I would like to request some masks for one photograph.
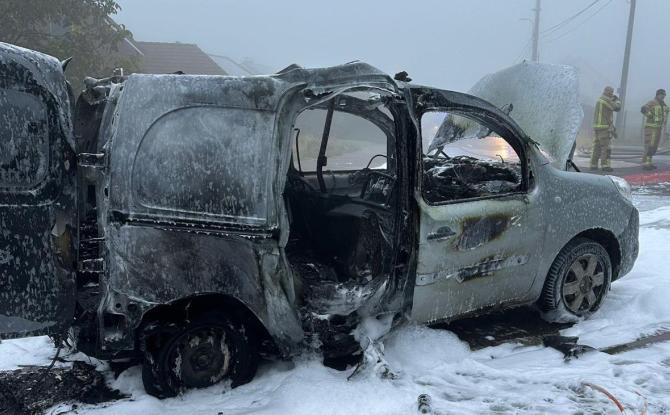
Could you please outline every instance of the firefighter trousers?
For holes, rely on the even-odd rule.
[[[598,129],[594,130],[595,134],[593,145],[593,149],[590,164],[591,168],[597,168],[599,159],[602,167],[609,167],[610,163],[611,147],[612,135],[609,129]]]
[[[651,164],[652,157],[654,156],[658,148],[660,140],[661,134],[662,129],[654,127],[644,127],[644,150],[643,163],[647,164]]]

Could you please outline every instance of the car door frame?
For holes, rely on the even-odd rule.
[[[394,150],[397,158],[394,173],[396,181],[394,187],[397,191],[394,212],[395,231],[392,237],[393,254],[391,275],[383,276],[384,282],[378,285],[377,291],[363,307],[367,313],[373,315],[409,309],[414,278],[413,253],[414,236],[408,236],[413,230],[415,221],[411,190],[413,186],[412,163],[414,147],[408,136],[412,123],[404,93],[397,88],[397,84],[386,76],[372,75],[359,77],[354,81],[348,79],[344,82],[309,82],[297,90],[280,111],[282,119],[292,121],[283,123],[289,128],[279,133],[284,137],[281,141],[285,143],[286,168],[280,171],[279,178],[290,170],[304,176],[316,174],[303,172],[297,169],[292,158],[294,143],[293,125],[300,113],[308,108],[329,100],[351,90],[366,89],[384,91],[394,98],[391,104],[394,108],[395,137]],[[319,98],[306,103],[304,97],[317,95],[311,91],[318,91]],[[287,235],[282,238],[287,240]]]

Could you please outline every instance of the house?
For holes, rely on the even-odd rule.
[[[139,67],[139,73],[169,73],[182,72],[186,74],[219,75],[229,75],[211,57],[194,44],[175,42],[150,42],[128,39],[119,47],[119,52],[124,55],[135,59]]]

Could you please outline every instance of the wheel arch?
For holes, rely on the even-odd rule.
[[[603,228],[593,228],[584,231],[574,236],[568,243],[569,243],[578,238],[585,238],[598,243],[603,246],[609,255],[612,266],[612,276],[611,280],[614,281],[619,277],[621,266],[622,256],[620,244],[613,232]],[[566,243],[564,247],[568,244]]]
[[[197,295],[181,298],[166,304],[157,305],[144,313],[138,326],[136,334],[138,350],[144,350],[146,346],[146,338],[164,332],[169,332],[170,323],[179,321],[188,320],[209,311],[221,311],[233,316],[244,324],[246,328],[251,330],[258,343],[259,349],[266,354],[280,354],[275,341],[260,318],[253,312],[249,306],[239,299],[233,296],[219,293],[202,293]],[[165,327],[159,327],[154,324],[159,323],[165,323]]]

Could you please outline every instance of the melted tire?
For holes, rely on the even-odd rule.
[[[257,341],[251,330],[234,318],[221,312],[209,312],[196,317],[192,321],[177,325],[169,331],[158,346],[146,351],[142,369],[142,377],[145,390],[148,394],[161,398],[174,397],[186,389],[208,387],[221,381],[230,380],[232,388],[247,383],[252,380],[256,372],[258,362]],[[198,360],[197,351],[193,352],[193,347],[207,342],[220,347],[209,347],[210,350],[221,349],[221,357],[202,361],[199,369],[192,362]],[[219,333],[219,338],[213,333]],[[203,333],[212,333],[204,336]],[[185,357],[191,355],[190,359]]]
[[[612,269],[610,256],[604,247],[595,241],[585,238],[576,238],[568,243],[558,254],[549,270],[539,302],[540,308],[546,313],[567,313],[574,317],[588,317],[600,307],[610,288]],[[587,308],[577,311],[566,305],[564,291],[571,268],[575,263],[585,256],[592,256],[596,258],[604,274],[604,278],[600,293],[593,304],[589,303]],[[553,316],[549,320],[556,320]],[[563,318],[559,315],[558,320]]]

